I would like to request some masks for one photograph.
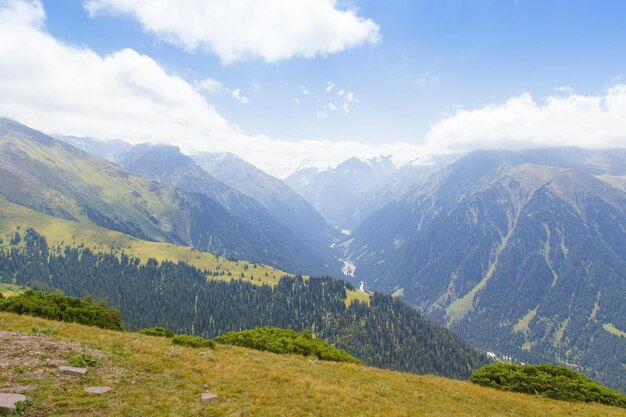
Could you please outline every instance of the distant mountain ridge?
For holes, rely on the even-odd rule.
[[[304,240],[310,242],[314,247],[328,249],[340,236],[337,230],[332,226],[303,198],[291,189],[282,181],[269,175],[238,157],[228,153],[200,153],[192,156],[195,162],[217,179],[255,200],[267,209],[275,219]]]
[[[339,228],[351,230],[356,228],[371,214],[395,198],[399,197],[426,180],[426,178],[444,165],[439,158],[428,161],[416,161],[397,168],[394,164],[390,156],[380,156],[362,161],[354,156],[332,169],[322,170],[307,168],[295,172],[285,179],[285,183],[294,189],[308,201],[330,222]]]
[[[261,230],[275,241],[279,241],[293,252],[299,254],[300,264],[312,273],[337,275],[339,271],[339,263],[334,259],[333,254],[329,249],[330,241],[320,242],[308,236],[302,236],[300,228],[291,231],[287,226],[293,226],[277,213],[272,212],[273,202],[265,205],[240,191],[218,180],[194,162],[192,158],[182,154],[177,147],[169,145],[140,144],[133,147],[119,162],[122,167],[139,176],[155,180],[164,185],[207,196],[219,202],[227,211],[253,226],[256,230]],[[297,224],[305,223],[309,220],[297,218],[300,213],[293,209]],[[321,228],[330,226],[323,224]]]
[[[93,224],[130,234],[144,239],[182,244],[226,256],[261,262],[289,272],[306,272],[316,267],[325,270],[324,266],[297,252],[297,249],[231,214],[217,201],[204,195],[186,192],[135,176],[108,162],[18,123],[5,119],[0,119],[0,194],[10,201],[58,217]]]
[[[114,163],[118,163],[127,153],[133,146],[133,145],[120,139],[108,140],[100,140],[93,138],[62,135],[51,135],[56,139],[63,141],[88,153]]]
[[[583,371],[619,389],[626,389],[623,370],[626,363],[626,339],[606,329],[626,329],[624,298],[626,291],[626,195],[623,190],[599,179],[606,175],[618,178],[626,172],[625,150],[593,151],[567,148],[530,151],[479,151],[471,153],[433,176],[421,187],[370,216],[342,247],[347,248],[345,254],[356,266],[356,276],[372,289],[395,293],[435,320],[446,324],[480,347],[531,361],[547,360],[578,365]]]

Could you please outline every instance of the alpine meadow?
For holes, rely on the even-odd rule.
[[[626,4],[585,0],[422,1],[330,0],[156,0],[0,0],[0,415],[32,417],[55,416],[279,416],[466,417],[626,416],[626,72]]]

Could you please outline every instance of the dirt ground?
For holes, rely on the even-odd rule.
[[[47,334],[54,334],[54,328],[39,328],[33,327],[33,335],[14,332],[0,331],[0,389],[24,384],[42,382],[60,384],[69,377],[58,372],[57,367],[64,365],[72,365],[70,358],[79,355],[85,355],[95,360],[96,367],[105,370],[110,361],[107,353],[86,347],[78,343],[59,340],[47,336]]]

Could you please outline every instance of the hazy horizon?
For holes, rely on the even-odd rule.
[[[76,1],[3,0],[0,7],[0,114],[50,134],[124,140],[134,144],[145,142],[176,144],[186,153],[206,151],[233,153],[271,174],[282,176],[300,166],[332,167],[353,156],[363,159],[391,154],[405,162],[430,154],[463,153],[477,149],[519,149],[566,146],[607,149],[626,146],[626,86],[622,79],[626,58],[619,50],[626,5],[593,3],[589,1],[547,3],[534,0],[498,2],[394,2],[314,0],[245,3],[235,10],[215,1],[157,2],[102,0]]]

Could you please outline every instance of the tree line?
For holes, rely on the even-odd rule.
[[[180,333],[212,338],[234,331],[268,326],[309,332],[356,357],[365,364],[421,374],[425,373],[465,379],[476,369],[487,362],[487,358],[453,333],[425,319],[413,308],[389,296],[373,294],[369,304],[354,302],[349,306],[345,305],[346,291],[352,289],[348,283],[328,277],[311,278],[283,277],[275,287],[255,285],[243,280],[207,280],[207,272],[186,264],[150,259],[143,264],[139,259],[107,253],[95,253],[85,248],[65,247],[50,251],[44,237],[29,228],[24,235],[25,248],[9,247],[0,252],[0,282],[9,282],[44,290],[58,289],[71,296],[82,297],[87,295],[106,299],[108,304],[121,310],[127,329],[163,326]]]

